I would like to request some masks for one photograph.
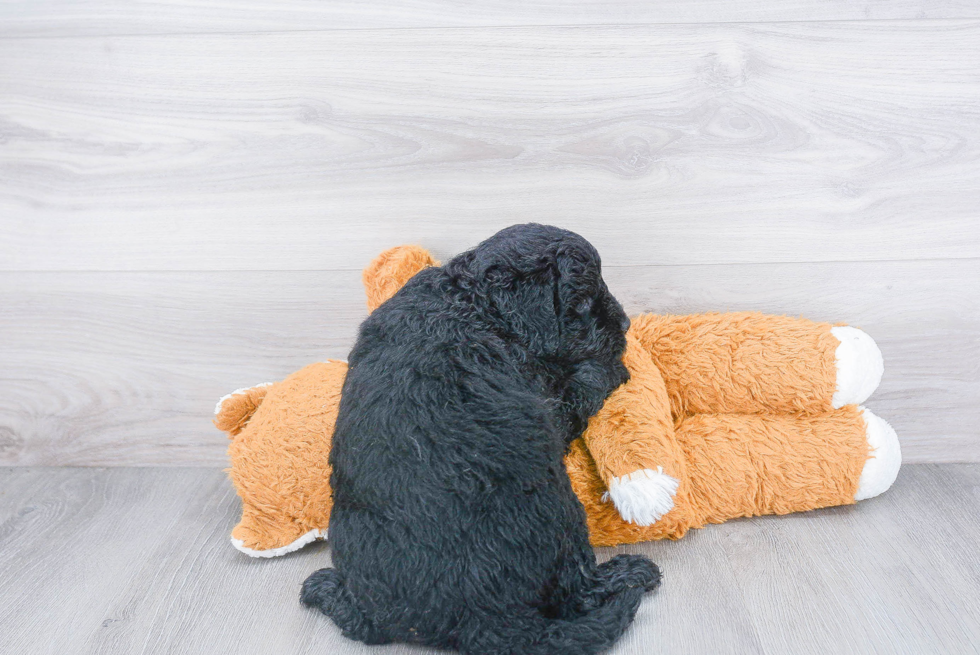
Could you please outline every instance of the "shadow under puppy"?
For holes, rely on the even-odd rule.
[[[629,320],[602,280],[598,252],[578,234],[552,227],[530,224],[509,227],[442,266],[422,270],[363,323],[349,360],[330,457],[334,499],[330,535],[334,567],[314,572],[304,583],[301,601],[329,615],[348,637],[374,644],[402,641],[487,655],[552,653],[589,654],[607,649],[631,623],[643,594],[659,585],[660,570],[646,558],[622,554],[598,566],[589,543],[584,510],[573,492],[562,459],[569,444],[581,434],[610,392],[630,377],[622,361]]]

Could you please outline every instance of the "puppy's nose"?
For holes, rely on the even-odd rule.
[[[624,315],[624,316],[621,322],[621,328],[623,332],[627,332],[631,324],[630,318]]]

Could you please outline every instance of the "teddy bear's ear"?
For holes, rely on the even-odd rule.
[[[429,252],[420,246],[405,245],[392,248],[381,253],[365,268],[362,278],[367,298],[368,309],[372,312],[391,297],[410,279],[417,273],[428,266],[438,266],[439,262],[433,258]]]

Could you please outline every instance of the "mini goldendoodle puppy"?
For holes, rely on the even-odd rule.
[[[659,585],[659,569],[646,558],[623,554],[598,566],[587,535],[584,511],[573,492],[563,464],[563,454],[612,390],[629,378],[621,359],[629,320],[602,280],[598,253],[582,236],[553,227],[532,224],[509,227],[444,265],[423,270],[365,320],[350,356],[330,457],[334,505],[329,532],[334,568],[317,571],[304,582],[301,601],[329,615],[348,637],[374,644],[401,641],[455,649],[470,655],[589,654],[606,650],[631,623],[643,594]]]

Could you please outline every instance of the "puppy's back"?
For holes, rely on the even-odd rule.
[[[350,356],[331,454],[339,488],[335,485],[335,503],[345,503],[348,491],[376,499],[382,511],[389,512],[393,499],[421,507],[425,491],[437,496],[455,496],[472,488],[478,479],[488,486],[490,473],[514,480],[526,474],[526,453],[517,458],[517,449],[506,447],[509,442],[535,435],[547,448],[537,448],[538,465],[545,465],[546,456],[554,456],[561,444],[550,432],[548,408],[535,381],[527,378],[505,340],[486,328],[476,310],[456,300],[442,270],[433,268],[421,272],[366,320]]]
[[[436,267],[421,272],[365,320],[349,361],[331,452],[333,507],[329,540],[336,569],[321,569],[304,583],[303,602],[327,613],[349,636],[373,644],[396,640],[460,649],[467,654],[556,653],[585,654],[606,649],[630,622],[644,590],[653,588],[660,575],[649,560],[628,556],[597,566],[589,544],[584,511],[577,501],[562,463],[568,420],[557,420],[556,406],[564,400],[527,342],[510,334],[499,319],[500,306],[491,306],[468,279],[462,282]],[[510,317],[518,329],[556,319],[551,288],[536,289],[528,297],[530,303],[505,304],[519,314]],[[465,272],[469,253],[447,264]],[[482,267],[493,258],[483,252]]]

